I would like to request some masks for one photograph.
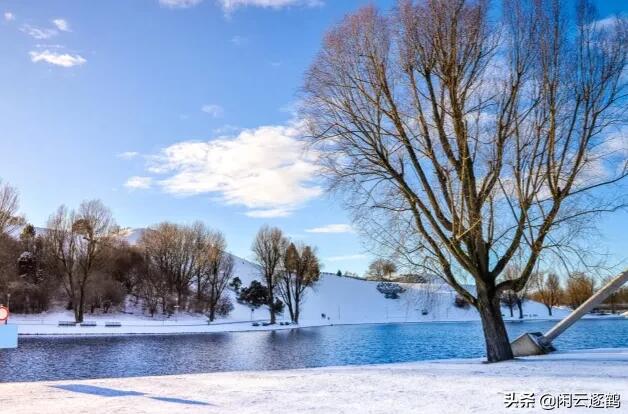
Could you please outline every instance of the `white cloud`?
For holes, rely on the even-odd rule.
[[[159,0],[159,4],[162,6],[170,8],[188,8],[193,7],[201,3],[204,0]]]
[[[61,19],[60,18],[52,20],[53,23],[59,31],[69,32],[70,30],[68,22],[64,19]]]
[[[272,209],[251,210],[245,213],[248,216],[254,218],[268,218],[285,217],[291,215],[293,211],[292,209],[276,208]]]
[[[364,254],[354,254],[350,255],[333,256],[325,258],[326,261],[333,262],[345,261],[354,260],[358,260],[367,258],[368,257]]]
[[[215,118],[222,117],[224,114],[224,110],[220,105],[212,104],[208,104],[202,106],[201,110]]]
[[[132,151],[127,151],[125,152],[124,152],[117,154],[117,157],[122,159],[129,160],[130,160],[137,157],[139,154],[138,152]]]
[[[130,189],[147,189],[151,187],[153,180],[151,177],[137,176],[133,176],[128,179],[124,185],[126,187]]]
[[[34,38],[39,40],[48,39],[57,35],[58,31],[54,29],[45,28],[41,28],[25,24],[19,29],[23,32]]]
[[[288,126],[264,126],[253,129],[244,130],[232,137],[223,137],[206,142],[186,141],[175,144],[163,149],[158,155],[151,157],[149,164],[149,171],[155,174],[169,174],[166,178],[159,180],[158,184],[168,193],[180,195],[217,194],[224,203],[231,205],[243,205],[249,210],[246,214],[251,217],[277,217],[289,215],[307,201],[322,194],[322,189],[312,181],[317,169],[315,154],[305,152],[303,143],[297,139],[302,131],[296,125]]]
[[[39,43],[35,45],[36,48],[43,49],[65,49],[65,46],[59,44],[45,43]]]
[[[239,46],[243,46],[247,44],[249,40],[247,37],[246,37],[238,35],[232,37],[231,41],[234,45]]]
[[[5,21],[14,21],[15,19],[15,15],[11,12],[7,12],[9,11],[5,12],[4,12],[3,16]]]
[[[225,11],[231,11],[241,7],[252,6],[266,8],[273,8],[277,9],[290,6],[305,6],[310,7],[317,6],[321,6],[325,3],[321,0],[217,0]]]
[[[29,53],[31,57],[31,61],[36,63],[39,62],[46,62],[55,65],[65,67],[71,67],[75,66],[82,65],[87,62],[86,59],[79,55],[74,55],[63,53],[52,52],[48,50],[42,51],[32,51]]]
[[[309,229],[304,230],[309,233],[351,233],[354,231],[350,224],[329,224],[319,227]]]

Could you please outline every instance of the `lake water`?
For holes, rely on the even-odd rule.
[[[481,357],[485,354],[480,322],[459,323],[433,323],[335,326],[277,331],[158,336],[70,337],[20,337],[18,349],[0,351],[0,382],[141,376],[245,370],[262,370],[401,362],[436,359]],[[628,347],[628,319],[581,320],[555,341],[554,345],[560,350],[613,347]],[[546,331],[556,322],[507,322],[509,334],[512,340],[523,332]]]

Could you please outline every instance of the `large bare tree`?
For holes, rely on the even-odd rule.
[[[215,319],[217,308],[223,296],[225,290],[232,276],[234,268],[234,258],[226,251],[227,245],[224,235],[221,232],[205,229],[199,247],[199,264],[196,277],[197,285],[197,298],[199,302],[206,306],[209,320],[212,321]]]
[[[504,290],[519,291],[525,286],[540,258],[552,250],[564,254],[573,246],[574,228],[598,213],[626,206],[625,191],[613,199],[604,187],[612,184],[622,186],[628,162],[613,140],[625,119],[625,74],[627,42],[626,21],[618,18],[597,22],[593,8],[582,0],[575,11],[558,0],[503,1],[500,14],[484,0],[405,0],[387,15],[369,5],[350,15],[329,31],[305,81],[302,114],[309,128],[312,144],[320,155],[331,189],[342,190],[359,226],[382,248],[390,250],[413,265],[438,274],[480,312],[489,362],[513,358],[498,299]],[[518,278],[503,280],[502,273],[514,256],[523,258]],[[463,286],[469,278],[475,283],[472,291]]]
[[[181,225],[167,222],[163,222],[143,232],[139,245],[150,265],[159,270],[154,274],[160,274],[165,278],[168,292],[176,294],[176,304],[182,311],[185,307],[185,300],[192,282],[197,273],[201,258],[200,254],[205,228],[203,224],[199,222],[189,225]],[[163,301],[167,301],[164,296]]]
[[[89,283],[96,273],[106,265],[106,260],[110,257],[108,253],[117,233],[117,227],[109,209],[99,200],[84,201],[75,212],[62,205],[48,220],[45,239],[48,251],[54,264],[54,268],[62,281],[64,288],[73,308],[76,322],[83,322],[84,308]]]
[[[275,287],[278,280],[282,257],[287,245],[287,240],[284,236],[282,231],[278,228],[265,225],[258,232],[252,245],[252,249],[256,262],[260,268],[260,272],[267,289],[267,304],[269,308],[270,316],[270,324],[276,323],[275,298]]]

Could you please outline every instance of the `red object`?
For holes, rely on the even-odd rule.
[[[4,306],[0,306],[0,322],[2,322],[8,319],[9,315],[9,311],[8,308]]]

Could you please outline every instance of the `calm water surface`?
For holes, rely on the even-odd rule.
[[[0,350],[0,382],[28,381],[139,376],[245,370],[261,370],[400,362],[434,359],[480,357],[485,355],[480,322],[436,323],[336,326],[270,332],[219,333],[165,336],[69,337],[22,337],[19,341],[19,348],[14,350]],[[611,347],[628,347],[628,319],[610,320],[580,320],[554,343],[559,350]],[[509,334],[512,339],[524,332],[547,331],[555,322],[507,322]]]

